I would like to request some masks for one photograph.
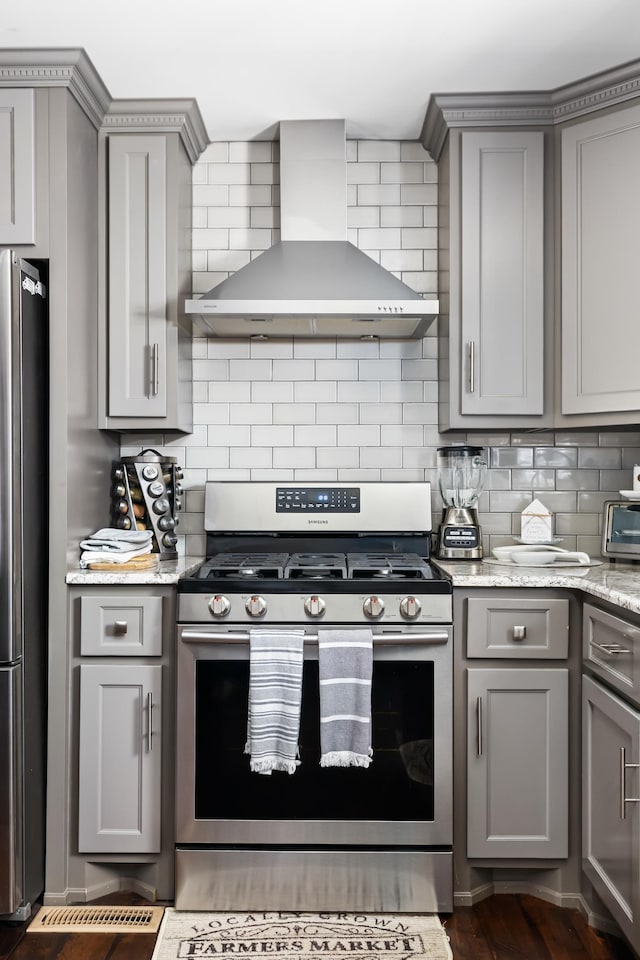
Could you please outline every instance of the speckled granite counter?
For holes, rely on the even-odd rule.
[[[176,560],[161,560],[157,568],[149,570],[122,572],[91,571],[77,567],[68,571],[66,577],[66,583],[74,585],[102,585],[125,584],[168,585],[177,584],[179,580],[193,572],[202,561],[202,557],[180,557]]]
[[[578,590],[616,605],[624,609],[640,614],[640,563],[604,562],[598,566],[584,568],[561,568],[554,572],[548,567],[536,568],[517,566],[505,566],[478,561],[461,561],[455,562],[437,561],[438,565],[451,577],[454,587],[508,587],[561,588]]]

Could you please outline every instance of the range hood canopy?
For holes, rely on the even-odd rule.
[[[347,241],[346,158],[345,121],[323,120],[318,121],[285,121],[280,124],[281,208],[281,241],[198,299],[186,301],[186,312],[199,318],[196,325],[203,334],[228,338],[249,337],[314,337],[418,339],[438,314],[438,300],[426,300]]]

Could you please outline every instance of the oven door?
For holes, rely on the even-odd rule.
[[[268,776],[251,773],[245,751],[249,676],[249,633],[245,630],[183,625],[178,630],[177,806],[177,843],[184,844],[301,845],[450,846],[452,841],[452,725],[451,627],[422,628],[408,626],[401,631],[374,628],[374,656],[372,694],[372,764],[367,768],[320,768],[317,640],[309,629],[305,649],[300,737],[300,765],[293,775],[278,773]]]

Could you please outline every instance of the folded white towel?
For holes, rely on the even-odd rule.
[[[304,630],[250,630],[250,671],[246,752],[250,757],[250,768],[253,773],[270,774],[274,771],[282,771],[292,774],[299,764],[298,748],[302,686],[303,650]]]
[[[122,530],[115,528],[101,528],[88,538],[79,542],[82,550],[98,550],[102,552],[110,551],[114,553],[125,552],[145,546],[152,542],[152,531]]]
[[[98,550],[86,550],[82,552],[80,559],[80,566],[84,568],[88,567],[90,563],[103,562],[116,563],[123,564],[137,557],[147,555],[152,552],[152,547],[150,543],[145,546],[131,550],[118,552]]]
[[[371,629],[319,630],[319,673],[321,766],[352,766],[369,767],[373,753],[371,742],[371,687],[373,660],[373,638]]]

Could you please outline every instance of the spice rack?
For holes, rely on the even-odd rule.
[[[113,463],[111,500],[112,526],[127,530],[152,530],[152,552],[158,553],[161,559],[175,559],[178,555],[176,548],[177,540],[175,529],[178,524],[178,512],[182,509],[181,492],[182,469],[178,466],[175,458],[164,456],[152,449],[145,449],[138,456],[126,457]]]

